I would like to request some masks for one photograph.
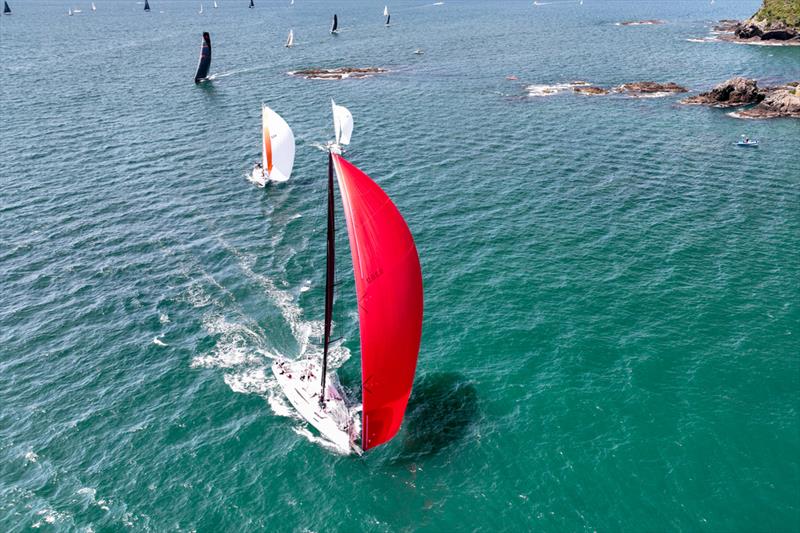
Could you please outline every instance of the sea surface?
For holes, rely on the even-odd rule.
[[[800,120],[741,121],[721,110],[678,105],[679,98],[586,97],[568,92],[533,97],[529,85],[558,86],[578,79],[606,87],[639,80],[674,81],[697,93],[737,74],[766,84],[800,79],[800,49],[686,41],[709,36],[711,21],[752,15],[759,0],[552,1],[538,7],[527,1],[391,0],[392,26],[383,27],[382,1],[272,0],[202,2],[153,0],[150,14],[136,1],[84,0],[9,0],[14,14],[0,22],[0,531],[309,531],[606,531],[793,532],[800,524]],[[324,295],[326,142],[332,138],[330,98],[352,110],[356,125],[348,157],[386,189],[408,221],[419,249],[425,286],[425,317],[417,378],[403,427],[395,439],[360,458],[335,455],[294,416],[268,369],[274,356],[303,357],[318,353]],[[339,211],[335,366],[352,396],[360,397],[358,322],[343,217]],[[297,136],[297,160],[290,182],[257,190],[244,177],[260,157],[260,106],[263,101],[285,117]],[[391,72],[365,80],[313,81],[286,75],[295,68],[384,66]],[[212,82],[193,84],[203,30],[212,33]],[[625,27],[614,23],[630,19],[664,19],[664,25]],[[741,133],[762,140],[758,150],[733,146]],[[341,34],[328,34],[332,13],[339,14]],[[282,47],[291,27],[297,47]]]

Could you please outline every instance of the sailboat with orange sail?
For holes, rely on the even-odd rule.
[[[291,129],[284,119],[269,107],[262,104],[262,161],[255,165],[249,179],[259,187],[265,187],[268,182],[284,182],[288,180],[292,171],[295,155],[295,139]]]
[[[290,403],[333,449],[342,454],[361,453],[391,440],[399,431],[412,389],[420,345],[423,313],[423,289],[420,263],[413,237],[402,215],[389,197],[374,180],[344,157],[342,147],[349,143],[352,132],[352,116],[346,108],[333,104],[336,139],[328,148],[327,203],[327,242],[324,321],[322,353],[298,360],[276,359],[271,369]],[[349,401],[334,371],[328,365],[331,343],[336,260],[334,176],[339,189],[348,233],[356,290],[360,336],[362,398],[360,405]]]

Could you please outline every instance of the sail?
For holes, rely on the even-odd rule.
[[[253,8],[254,6],[254,1],[252,0],[250,0],[249,7],[249,8]]]
[[[3,13],[7,15],[11,14],[11,10],[7,2],[5,0],[4,3]]]
[[[338,18],[336,14],[334,14],[333,19],[332,26],[330,31],[333,33],[337,32],[338,28]]]
[[[386,193],[364,173],[335,152],[332,156],[344,208],[351,250],[359,312],[362,371],[362,448],[366,450],[390,440],[399,430],[411,392],[420,344],[423,312],[423,294],[421,269],[413,238],[405,221]]]
[[[150,8],[148,0],[145,0],[144,9],[144,11],[150,11]]]
[[[295,140],[292,130],[282,117],[266,106],[262,104],[262,163],[265,174],[271,181],[285,181],[289,179],[292,171],[295,155]]]
[[[390,20],[391,16],[389,16],[391,15],[387,16],[385,25],[388,26],[390,25]]]
[[[201,46],[201,52],[197,69],[194,80],[197,83],[206,78],[207,78],[211,62],[211,47],[210,36],[208,32],[204,32],[202,36],[203,40]]]
[[[388,6],[385,6],[383,14],[384,17],[388,17],[389,15],[389,13]]]
[[[331,99],[335,130],[336,144],[346,145],[350,143],[353,130],[353,119],[352,115],[347,108],[338,105]]]
[[[92,11],[96,11],[96,7],[93,1],[91,4],[91,9]]]
[[[285,47],[292,47],[294,38],[293,35],[293,30],[290,29],[287,40]]]

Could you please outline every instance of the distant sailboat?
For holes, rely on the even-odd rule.
[[[4,2],[3,14],[6,15],[11,15],[12,13],[10,8],[7,2],[5,1]]]
[[[204,32],[202,36],[201,52],[195,76],[193,81],[197,84],[207,79],[208,73],[210,68],[212,53],[210,38],[210,34],[208,32]]]
[[[68,8],[68,12],[67,15],[69,16],[73,16],[73,12],[71,8]]]
[[[216,0],[214,0],[213,4],[213,8],[215,9],[219,8],[218,7]]]
[[[144,11],[149,12],[150,10],[150,6],[148,0],[145,0],[144,7]]]
[[[344,107],[333,104],[336,142],[329,145],[327,201],[327,239],[323,344],[321,361],[310,358],[293,361],[278,359],[272,364],[272,371],[285,394],[298,413],[320,432],[323,438],[343,454],[359,453],[389,441],[396,435],[402,423],[413,384],[420,344],[423,313],[423,289],[420,262],[411,232],[401,214],[389,197],[371,178],[341,155],[341,145],[347,143],[352,132],[352,116]],[[328,372],[328,355],[330,350],[335,282],[335,212],[334,175],[339,186],[349,239],[355,284],[360,329],[362,398],[361,406],[351,408],[334,372]]]
[[[93,1],[91,4],[91,9],[92,11],[96,11],[96,7]]]
[[[333,19],[332,26],[330,32],[332,34],[337,34],[338,32],[338,18],[336,14],[334,14]]]
[[[293,46],[294,40],[293,30],[291,29],[290,29],[285,47],[289,48]]]
[[[198,14],[203,14],[203,5],[201,2],[200,7]]]
[[[390,20],[391,16],[388,9],[388,6],[385,6],[383,14],[384,17],[386,17],[385,26],[389,26],[390,24]]]
[[[83,11],[79,9],[74,9],[73,12],[75,14],[80,13]]]
[[[294,0],[291,0],[290,2],[290,6],[293,5],[294,5]]]
[[[254,4],[253,0],[250,0],[249,7],[250,8],[254,8]]]
[[[260,187],[264,187],[268,181],[279,182],[284,182],[288,180],[292,171],[295,155],[295,139],[291,129],[284,119],[267,106],[262,104],[262,161],[255,165],[250,180]]]

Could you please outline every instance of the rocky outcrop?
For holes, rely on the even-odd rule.
[[[623,92],[648,94],[657,93],[683,93],[688,92],[686,88],[672,82],[664,83],[645,81],[629,83],[619,86],[618,91]]]
[[[707,105],[717,107],[734,107],[757,103],[765,97],[759,90],[756,80],[737,77],[726,81],[718,85],[710,91],[684,99],[681,103],[697,105]]]
[[[756,106],[737,112],[736,116],[740,118],[761,119],[784,117],[800,118],[800,94],[798,94],[796,86],[787,86],[783,87],[769,89],[763,100]]]
[[[714,31],[723,32],[719,39],[730,41],[754,44],[771,44],[800,45],[800,0],[764,0],[761,8],[751,18],[741,22],[728,20],[721,21],[714,27]]]
[[[587,95],[605,95],[609,93],[609,90],[601,87],[593,86],[577,86],[573,88],[574,92]]]
[[[704,105],[723,108],[740,107],[744,108],[731,114],[735,117],[740,118],[762,119],[784,117],[800,118],[800,82],[794,82],[778,87],[759,88],[756,80],[743,78],[734,78],[718,85],[710,91],[684,99],[680,102],[686,104]]]
[[[290,75],[302,77],[306,79],[335,80],[339,80],[351,78],[356,79],[360,79],[370,77],[376,74],[389,72],[385,69],[377,67],[356,68],[344,67],[330,69],[308,69],[289,72]]]

